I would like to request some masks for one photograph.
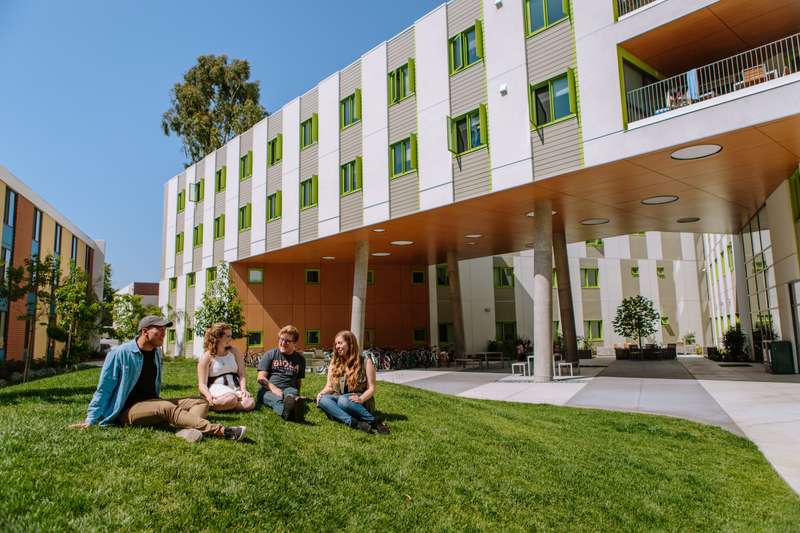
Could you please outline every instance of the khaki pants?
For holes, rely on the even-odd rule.
[[[206,399],[188,398],[174,400],[158,399],[147,400],[135,403],[127,409],[122,411],[117,420],[120,424],[127,425],[153,426],[165,423],[179,429],[193,428],[199,430],[204,434],[211,435],[221,434],[223,426],[218,424],[214,424],[205,419],[207,415],[209,406]]]

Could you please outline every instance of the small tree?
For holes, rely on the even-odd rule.
[[[640,295],[636,295],[624,299],[618,308],[613,323],[614,332],[626,338],[638,338],[640,350],[642,346],[642,338],[656,333],[660,317],[651,300]]]
[[[726,359],[733,361],[738,361],[746,359],[746,337],[739,324],[734,325],[736,326],[732,326],[724,333],[722,341],[725,351]]]
[[[88,339],[97,326],[97,319],[101,307],[89,285],[88,275],[71,261],[69,274],[55,290],[56,303],[59,325],[67,334],[67,342],[63,358],[67,363],[72,361],[72,351],[77,340],[83,347],[88,346]]]
[[[194,329],[196,335],[203,336],[206,329],[215,323],[220,322],[228,323],[232,329],[233,338],[239,338],[243,336],[244,324],[243,312],[237,289],[230,279],[230,270],[228,264],[223,262],[218,265],[216,279],[207,287],[202,299],[200,308],[196,312],[194,318]]]
[[[141,300],[140,296],[132,294],[114,295],[111,313],[112,317],[114,338],[123,341],[129,340],[135,337],[137,333],[138,322],[147,314]]]

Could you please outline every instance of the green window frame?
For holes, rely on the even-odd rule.
[[[184,338],[185,342],[191,342],[194,338],[194,332],[190,327],[186,327],[184,330]]]
[[[282,133],[278,133],[272,140],[268,141],[267,146],[267,160],[268,166],[273,166],[282,160]]]
[[[222,239],[225,235],[225,216],[226,215],[222,214],[214,219],[214,240]]]
[[[413,171],[417,169],[417,135],[413,132],[409,137],[401,140],[390,145],[389,150],[389,172],[390,178],[395,178]]]
[[[551,283],[553,288],[557,288],[558,287],[557,274],[556,268],[553,268],[552,271]]]
[[[267,196],[267,222],[279,219],[281,217],[282,205],[282,191],[277,191]]]
[[[304,273],[305,285],[319,285],[321,282],[321,274],[320,269],[305,269]]]
[[[240,207],[238,211],[238,227],[239,231],[245,231],[250,229],[252,224],[252,204],[249,203],[245,205]]]
[[[728,267],[730,272],[734,272],[734,263],[733,248],[732,244],[729,243],[726,248]]]
[[[176,233],[175,242],[175,250],[176,254],[181,253],[184,251],[184,234],[185,233],[181,232],[177,234]]]
[[[535,128],[540,128],[572,117],[577,114],[577,103],[575,85],[575,69],[569,69],[565,73],[547,80],[530,86],[529,93],[530,121]],[[567,100],[563,100],[566,92]]]
[[[496,266],[494,269],[494,288],[514,288],[514,280],[513,267],[501,266]]]
[[[253,284],[263,284],[264,278],[264,268],[248,268],[248,283]]]
[[[340,166],[340,196],[345,196],[362,189],[363,164],[363,160],[361,156],[359,156],[355,159]]]
[[[170,344],[175,343],[176,339],[176,334],[175,329],[168,329],[167,332],[167,343]]]
[[[170,293],[171,292],[176,290],[177,288],[177,277],[170,277],[168,283]]]
[[[412,336],[412,342],[416,344],[423,344],[427,342],[427,330],[424,328],[414,328]]]
[[[554,319],[553,324],[553,328],[552,335],[554,339],[560,336],[561,331],[560,330],[560,321]]]
[[[367,284],[370,285],[374,285],[375,281],[375,274],[374,270],[368,270],[367,275]]]
[[[448,47],[449,55],[449,69],[451,75],[461,71],[478,62],[484,58],[484,53],[482,24],[482,20],[476,20],[474,24],[456,35],[449,39]]]
[[[193,247],[195,248],[203,245],[203,222],[193,227]]]
[[[584,338],[590,342],[603,340],[603,320],[585,320],[584,323]]]
[[[423,271],[412,271],[411,275],[412,279],[412,284],[417,285],[425,284],[425,272]]]
[[[248,179],[252,176],[253,168],[253,155],[252,151],[248,151],[246,154],[240,157],[239,166],[239,177],[240,181]]]
[[[311,117],[300,123],[300,149],[303,150],[315,144],[318,140],[318,113],[313,113]]]
[[[631,276],[635,278],[639,278],[640,274],[640,268],[637,266],[632,266],[630,269]]]
[[[496,330],[495,341],[514,341],[517,337],[517,325],[516,321],[502,321],[500,322],[496,322]]]
[[[217,271],[216,267],[210,267],[206,269],[206,278],[207,286],[216,280]]]
[[[448,150],[456,155],[460,155],[482,147],[488,144],[487,113],[487,105],[481,104],[478,108],[455,118],[448,118]]]
[[[183,212],[185,208],[186,194],[185,190],[182,190],[178,192],[177,199],[177,211],[178,213]]]
[[[725,252],[723,251],[721,252],[720,253],[720,261],[722,273],[725,274],[727,271],[727,262],[725,258]]]
[[[660,317],[660,322],[662,326],[669,326],[670,324],[670,320],[668,316],[662,315]]]
[[[661,266],[657,266],[656,268],[657,278],[660,279],[664,279],[666,278],[666,274],[665,267]]]
[[[246,342],[248,348],[255,347],[263,347],[263,332],[255,330],[248,330],[246,334]]]
[[[204,187],[205,183],[204,178],[192,184],[189,188],[189,201],[194,202],[198,202],[204,200]]]
[[[590,239],[592,240],[587,240],[585,241],[585,245],[589,248],[594,248],[598,250],[602,251],[604,247],[604,244],[603,239]]]
[[[390,106],[399,102],[416,93],[415,80],[416,76],[415,71],[415,62],[414,58],[409,58],[407,62],[394,70],[388,73],[388,100]]]
[[[321,343],[321,337],[319,329],[306,329],[305,332],[305,346],[319,346]]]
[[[299,201],[300,209],[302,210],[311,208],[317,205],[318,201],[318,175],[314,175],[300,182],[299,187]]]
[[[354,93],[346,97],[340,101],[340,129],[344,129],[360,121],[362,116],[361,107],[361,103],[362,99],[361,94],[361,88],[356,88]]]
[[[570,12],[569,7],[569,0],[525,0],[524,11],[526,32],[528,36],[535,34],[569,17]]]
[[[215,192],[217,193],[221,192],[225,190],[226,186],[227,167],[223,166],[215,171]]]
[[[186,279],[187,287],[192,288],[190,287],[195,287],[196,283],[196,273],[194,272],[190,272],[186,274]]]
[[[581,280],[581,288],[599,288],[599,268],[580,268]]]
[[[436,283],[437,287],[449,287],[449,275],[448,270],[446,264],[436,265]]]

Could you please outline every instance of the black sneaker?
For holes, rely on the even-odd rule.
[[[381,421],[377,421],[373,424],[373,428],[377,431],[378,434],[388,434],[390,433],[390,429]]]
[[[354,418],[351,422],[350,426],[355,429],[359,429],[363,431],[372,434],[372,426],[368,423],[364,421],[356,421]]]
[[[284,408],[281,416],[285,420],[289,421],[289,420],[293,419],[296,404],[297,400],[297,397],[293,395],[286,395],[284,398]]]
[[[290,420],[297,423],[303,423],[304,421],[305,407],[304,398],[296,397],[293,412],[290,417]]]
[[[246,426],[228,426],[224,428],[223,436],[225,439],[237,441],[242,439],[244,437],[246,430]]]

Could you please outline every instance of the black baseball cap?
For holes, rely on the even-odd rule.
[[[151,327],[171,327],[174,323],[162,317],[151,315],[149,315],[142,318],[139,322],[138,327],[138,331],[142,331],[140,330]]]

